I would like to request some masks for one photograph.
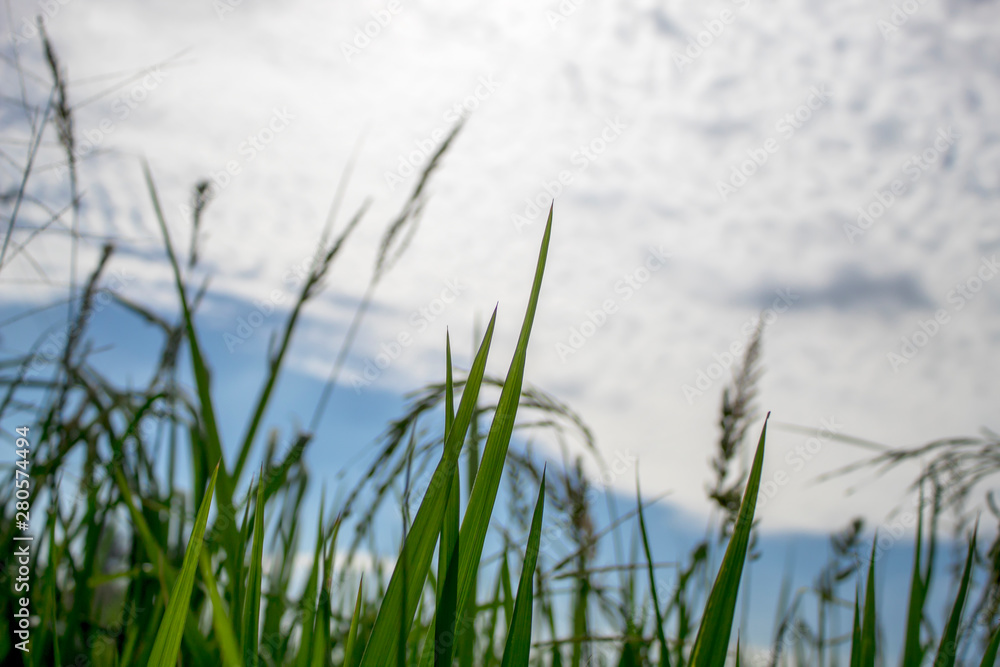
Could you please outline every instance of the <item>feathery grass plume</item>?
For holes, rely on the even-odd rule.
[[[380,436],[373,461],[358,477],[343,504],[345,515],[354,513],[360,501],[364,497],[364,510],[356,519],[357,531],[348,553],[353,554],[373,528],[378,511],[390,499],[392,490],[405,470],[406,461],[412,456],[417,470],[421,469],[439,456],[443,446],[444,434],[439,432],[431,436],[411,437],[418,435],[421,423],[439,410],[446,399],[446,383],[432,383],[406,395],[407,405],[402,415],[392,420]],[[554,397],[538,388],[522,387],[519,410],[526,416],[513,428],[522,432],[542,429],[561,437],[571,437],[600,460],[592,432],[577,413]],[[509,468],[523,468],[537,483],[540,479],[540,469],[533,467],[517,451],[510,451],[505,462]],[[473,431],[479,418],[488,418],[496,413],[497,403],[481,401],[476,407],[475,418],[470,426],[470,436],[467,447],[476,442]],[[484,385],[494,390],[503,388],[504,380],[488,376],[483,379]],[[554,504],[550,511],[565,512],[569,507],[552,493],[550,485],[550,497]],[[453,379],[454,390],[464,389],[466,379]]]
[[[72,320],[74,315],[74,304],[72,300],[76,291],[77,266],[78,260],[80,198],[79,199],[76,148],[73,111],[68,99],[65,75],[45,27],[44,20],[39,16],[37,20],[38,29],[41,36],[45,58],[53,80],[55,123],[58,141],[63,148],[66,156],[70,185],[70,193],[72,205],[71,242],[69,276],[70,283],[69,290],[70,296],[68,320]]]
[[[731,469],[732,464],[742,451],[746,433],[756,416],[753,402],[757,395],[757,384],[762,374],[759,364],[763,323],[762,319],[749,341],[741,364],[735,372],[732,384],[725,387],[722,396],[719,426],[721,431],[716,453],[710,464],[716,479],[708,491],[709,498],[723,511],[719,529],[719,541],[728,539],[737,517],[747,473],[746,469],[734,475]]]
[[[432,156],[420,176],[416,185],[397,216],[387,227],[382,237],[374,268],[367,287],[347,329],[310,421],[310,430],[315,432],[321,421],[362,322],[369,308],[378,284],[405,252],[415,233],[426,201],[425,190],[431,176],[437,169],[464,124],[464,118],[456,124]],[[396,237],[405,231],[405,235],[398,242]]]
[[[854,518],[844,529],[830,536],[830,555],[827,562],[820,571],[810,591],[817,599],[817,615],[815,631],[810,633],[819,667],[828,664],[827,653],[833,638],[828,638],[827,632],[829,623],[841,600],[838,593],[839,587],[855,573],[858,568],[860,540],[864,522],[862,518]]]
[[[192,228],[187,269],[193,269],[198,261],[198,245],[201,228],[202,218],[205,209],[212,198],[213,194],[210,181],[206,179],[201,179],[193,186],[191,197],[191,220]]]

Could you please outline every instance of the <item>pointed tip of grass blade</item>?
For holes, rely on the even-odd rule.
[[[356,643],[361,607],[362,607],[363,591],[364,573],[361,573],[355,607],[344,651],[344,667],[353,667],[354,661],[354,652]]]
[[[983,657],[980,667],[994,667],[997,655],[1000,648],[1000,627],[998,627],[994,633]]]
[[[650,589],[655,614],[656,632],[660,647],[659,666],[664,667],[670,667],[669,650],[663,627],[663,621],[655,578],[653,563],[643,511],[638,468],[636,466],[636,486],[637,506],[640,530],[647,565]]]
[[[874,667],[877,653],[877,627],[875,579],[877,534],[877,530],[872,545],[870,561],[865,593],[865,602],[861,627],[860,663],[861,667]]]
[[[850,656],[849,667],[860,667],[861,661],[861,628],[860,619],[861,615],[860,606],[860,587],[856,584],[854,611],[852,631],[852,638]]]
[[[724,664],[727,655],[735,609],[740,590],[741,577],[747,554],[763,467],[767,423],[770,416],[768,412],[763,424],[752,466],[732,535],[713,587],[705,606],[689,664],[693,667],[713,667]]]
[[[936,657],[933,666],[938,667],[951,667],[955,665],[958,646],[961,618],[969,588],[971,572],[976,551],[976,544],[978,532],[978,519],[968,547],[968,551],[958,591],[945,629],[941,637]]]
[[[385,667],[398,652],[400,630],[404,625],[408,629],[413,620],[445,518],[445,512],[459,455],[475,411],[495,326],[495,311],[467,376],[452,431],[447,435],[442,457],[432,476],[405,540],[401,559],[397,562],[381,600],[377,615],[361,657],[363,667]]]
[[[529,340],[536,312],[546,264],[552,227],[551,210],[539,250],[529,298],[517,342],[494,413],[462,523],[460,534],[461,549],[459,577],[460,581],[459,608],[463,607],[469,599],[477,576],[484,545],[520,403]]]

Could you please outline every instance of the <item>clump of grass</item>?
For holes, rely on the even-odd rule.
[[[608,492],[608,525],[598,525],[594,510],[597,494],[567,440],[602,464],[590,429],[570,407],[525,381],[527,353],[554,225],[551,208],[543,234],[528,304],[512,360],[503,378],[485,374],[497,313],[488,321],[469,368],[456,373],[446,338],[444,380],[419,389],[376,444],[376,456],[342,502],[328,504],[323,494],[315,526],[302,522],[312,477],[303,460],[379,281],[394,265],[417,229],[430,180],[461,127],[449,134],[383,236],[372,276],[336,357],[310,429],[262,434],[262,425],[305,308],[316,298],[368,209],[367,202],[333,235],[348,168],[318,242],[312,268],[267,355],[267,371],[235,448],[225,447],[216,420],[217,385],[201,346],[198,312],[207,288],[192,285],[203,221],[212,194],[205,180],[192,189],[191,239],[185,262],[178,258],[149,167],[143,171],[173,277],[180,315],[169,316],[115,294],[118,305],[158,330],[162,341],[146,383],[123,385],[106,376],[93,357],[88,325],[114,250],[103,246],[80,294],[70,280],[71,317],[59,356],[46,359],[48,375],[28,374],[42,358],[39,346],[0,361],[0,415],[30,421],[34,456],[29,500],[40,518],[29,576],[34,617],[30,654],[15,649],[13,587],[0,587],[0,658],[5,664],[370,666],[399,665],[716,666],[747,663],[748,654],[737,616],[744,570],[753,556],[756,505],[766,449],[767,417],[752,454],[744,441],[753,428],[761,346],[759,329],[723,398],[709,496],[723,516],[681,563],[660,563],[649,538],[648,505],[637,488],[635,509],[621,515]],[[995,616],[1000,582],[996,542],[982,558],[972,529],[940,633],[934,633],[927,601],[933,578],[938,513],[961,505],[973,483],[991,474],[996,437],[933,444],[922,450],[934,461],[916,487],[930,490],[931,517],[919,519],[907,608],[903,666],[955,665],[968,656],[973,638],[983,637],[978,665],[994,665],[1000,637]],[[830,665],[849,656],[851,666],[874,666],[883,654],[875,550],[867,563],[858,558],[862,524],[854,523],[831,540],[833,554],[812,588],[792,595],[785,580],[767,664]],[[28,257],[37,229],[14,241],[21,203],[39,200],[30,190],[33,160],[46,132],[53,132],[75,174],[71,87],[46,36],[43,45],[53,82],[43,109],[21,101],[30,130],[18,191],[6,200],[8,226],[0,268],[14,255]],[[361,548],[374,542],[380,511],[395,499],[402,518],[403,538],[391,561],[361,559]],[[0,560],[9,585],[14,573],[14,467],[0,481]],[[543,431],[564,445],[562,465],[535,458],[529,437]],[[831,637],[825,620],[843,607],[854,611],[852,633]],[[507,518],[496,507],[504,474],[514,484]],[[801,613],[806,595],[815,595],[820,613],[813,628]],[[634,526],[632,552],[626,558],[617,533],[624,524]],[[980,573],[988,581],[970,619],[966,612]],[[598,558],[607,537],[616,540],[614,563],[605,566]],[[885,452],[875,462],[891,466],[910,457],[904,452]],[[660,570],[675,567],[674,585],[662,587]],[[487,551],[490,531],[501,537],[499,549]],[[310,555],[302,573],[294,569],[299,553]],[[340,544],[344,526],[356,529],[345,547]],[[853,582],[858,589],[845,600],[839,589]],[[191,468],[177,468],[183,450]],[[68,211],[79,201],[73,184]]]

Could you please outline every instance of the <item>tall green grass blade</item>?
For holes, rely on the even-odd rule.
[[[642,509],[642,496],[639,488],[638,469],[636,475],[637,499],[639,523],[646,561],[650,588],[654,609],[654,621],[656,625],[656,632],[660,647],[659,666],[664,667],[669,667],[670,663],[668,646],[663,627],[664,623],[662,616],[653,563],[644,516]]]
[[[902,665],[905,667],[911,665],[919,665],[923,662],[924,650],[920,642],[920,632],[923,616],[926,593],[921,568],[921,554],[923,546],[922,534],[923,522],[923,494],[921,488],[914,553],[913,570],[911,579]]]
[[[200,570],[211,600],[213,616],[213,625],[223,659],[223,664],[227,667],[242,667],[242,660],[237,640],[231,623],[218,592],[218,585],[205,551],[200,554]]]
[[[528,664],[531,642],[534,574],[537,561],[544,508],[545,484],[545,472],[544,469],[534,511],[520,577],[516,600],[507,636],[501,667],[518,667]]]
[[[458,607],[465,608],[478,576],[479,566],[486,535],[500,482],[519,404],[529,338],[536,310],[545,267],[552,227],[553,211],[551,206],[538,258],[530,296],[517,345],[497,405],[460,531],[459,582]],[[473,619],[463,619],[467,624]]]
[[[331,619],[332,615],[330,595],[330,585],[332,581],[333,557],[335,549],[336,532],[331,539],[326,552],[323,570],[323,584],[321,588],[315,617],[316,622],[313,634],[312,658],[311,667],[328,667],[331,642]],[[339,522],[336,527],[339,531]]]
[[[934,662],[934,667],[954,667],[958,648],[958,635],[961,618],[968,591],[973,562],[976,551],[976,545],[978,529],[978,523],[968,547],[968,552],[958,592],[950,614],[948,622],[942,635]]]
[[[481,386],[489,348],[495,326],[496,314],[495,310],[485,336],[470,370],[452,429],[447,437],[442,458],[434,472],[413,522],[400,556],[407,572],[405,582],[403,568],[396,566],[391,577],[360,663],[365,667],[384,667],[399,653],[399,627],[409,627],[419,600],[441,530],[461,447],[471,420]]]
[[[740,587],[740,581],[747,553],[753,522],[764,457],[767,422],[765,418],[751,470],[731,538],[704,610],[689,662],[690,667],[720,667],[726,660],[734,615]]]
[[[146,182],[154,209],[154,213],[163,235],[165,247],[173,272],[175,287],[180,298],[186,335],[189,344],[192,366],[199,402],[199,420],[204,428],[205,444],[207,448],[209,467],[219,467],[219,511],[232,516],[232,497],[233,491],[230,479],[225,467],[221,442],[210,389],[210,374],[202,356],[179,264],[175,254],[149,166],[144,161],[143,169]],[[231,547],[235,542],[235,529],[227,522],[227,540]]]
[[[180,573],[172,588],[168,604],[156,636],[148,663],[148,667],[172,667],[176,664],[186,620],[189,616],[189,604],[197,570],[210,508],[219,472],[218,466],[213,474],[205,497],[198,512],[191,534]]]
[[[876,548],[878,538],[877,531],[873,541],[865,594],[865,601],[861,626],[860,657],[860,667],[874,667],[877,653],[877,628],[875,580]]]
[[[253,512],[253,541],[246,587],[246,595],[243,602],[242,619],[241,646],[243,655],[247,657],[248,667],[258,667],[259,645],[258,639],[261,595],[264,530],[264,485],[263,466],[257,484],[257,494]]]
[[[308,667],[312,649],[313,630],[315,623],[315,612],[314,601],[316,600],[319,582],[319,569],[322,558],[322,552],[324,536],[323,521],[325,502],[325,496],[320,505],[316,543],[309,577],[301,599],[303,618],[301,626],[302,632],[296,662],[296,667]]]
[[[445,435],[447,436],[453,426],[455,417],[454,410],[454,386],[452,362],[452,356],[450,342],[450,333],[446,330],[446,376],[445,399]]]
[[[450,667],[452,660],[457,602],[457,556],[459,552],[458,535],[459,531],[460,475],[458,466],[456,466],[449,492],[441,534],[438,558],[438,591],[434,627],[433,642],[434,665],[438,667],[445,666]],[[454,424],[454,389],[450,335],[446,335],[445,433],[449,434]]]

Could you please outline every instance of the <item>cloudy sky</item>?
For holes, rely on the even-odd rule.
[[[221,0],[128,2],[8,2],[2,33],[16,36],[26,70],[45,80],[39,40],[23,21],[43,12],[67,72],[81,145],[84,229],[124,238],[112,265],[131,277],[122,292],[175,309],[169,274],[142,179],[140,157],[150,162],[177,246],[186,247],[190,231],[183,205],[195,180],[213,178],[216,195],[206,215],[202,267],[217,297],[200,315],[221,368],[261,368],[268,334],[257,332],[244,344],[227,347],[225,336],[277,289],[289,304],[295,269],[310,257],[346,163],[358,155],[337,227],[370,196],[372,207],[331,276],[329,290],[310,310],[293,354],[291,384],[324,379],[371,271],[380,234],[416,184],[416,172],[461,114],[469,118],[433,179],[422,222],[405,256],[382,281],[344,377],[359,377],[387,343],[407,333],[412,343],[360,393],[343,385],[333,401],[398,407],[399,395],[442,376],[445,326],[464,361],[476,329],[500,303],[491,369],[503,373],[520,326],[548,203],[555,196],[555,229],[525,379],[564,400],[586,418],[606,456],[635,455],[645,493],[672,492],[671,503],[702,513],[727,354],[744,343],[760,312],[767,313],[759,407],[774,420],[905,446],[997,426],[1000,314],[998,197],[1000,186],[1000,10],[994,1],[816,2],[793,0],[509,2],[477,7],[442,0],[404,0],[328,3]],[[815,485],[815,477],[858,456],[855,451],[828,439],[808,461],[800,458],[805,436],[773,430],[765,476],[784,471],[791,481],[762,511],[765,528],[827,531],[860,512],[878,523],[896,505],[909,474]],[[64,288],[41,282],[38,270],[65,281],[67,246],[56,239],[5,267],[4,302],[45,301]],[[358,434],[314,455],[320,478],[361,457],[386,415],[358,425],[341,409],[323,427]],[[308,421],[313,403],[286,398],[274,419],[281,425]],[[218,381],[223,409],[240,407],[241,389],[223,375]],[[2,118],[5,136],[27,138],[12,104]],[[4,96],[18,96],[8,40],[3,73]],[[81,254],[84,267],[96,257],[95,241]],[[613,482],[627,492],[634,482],[631,472]],[[13,188],[12,172],[5,166],[3,190]]]

